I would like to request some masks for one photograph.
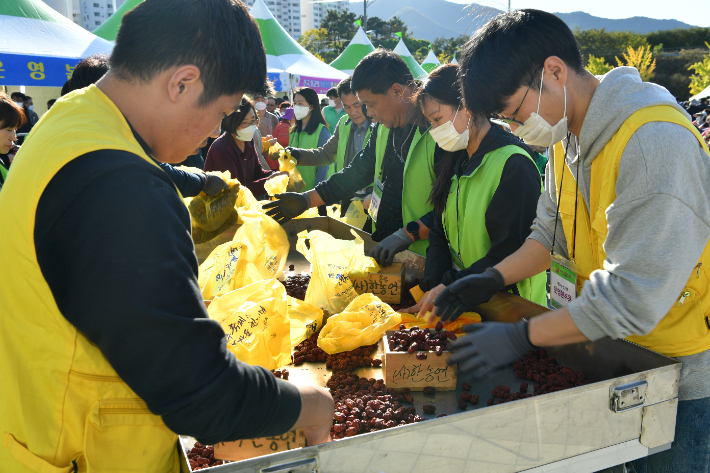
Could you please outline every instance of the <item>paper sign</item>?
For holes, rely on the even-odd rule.
[[[305,432],[300,428],[299,430],[293,430],[279,436],[241,440],[233,442],[222,442],[214,446],[214,455],[215,459],[232,461],[237,461],[294,449],[302,448],[306,446]]]

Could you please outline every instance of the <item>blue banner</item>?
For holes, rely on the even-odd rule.
[[[29,56],[0,53],[0,85],[11,86],[35,86],[62,87],[69,78],[80,59]]]

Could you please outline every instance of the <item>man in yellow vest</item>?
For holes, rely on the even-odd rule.
[[[428,232],[432,224],[429,212],[434,208],[428,200],[435,180],[435,156],[436,144],[428,130],[428,124],[415,122],[414,104],[411,99],[414,89],[414,81],[407,65],[396,53],[379,49],[365,56],[354,71],[350,88],[367,108],[368,113],[377,124],[371,130],[372,137],[350,165],[306,193],[286,193],[277,195],[279,200],[265,205],[264,209],[279,222],[285,223],[311,207],[333,204],[347,198],[360,189],[373,185],[372,200],[368,212],[372,218],[372,239],[379,242],[371,254],[382,267],[391,265],[396,254],[407,249],[424,256],[428,243]]]
[[[510,363],[534,347],[556,346],[606,337],[624,338],[682,362],[675,438],[672,448],[637,462],[637,471],[659,473],[708,472],[710,448],[710,251],[710,155],[686,113],[663,87],[643,82],[635,69],[621,66],[598,78],[585,70],[573,33],[556,15],[536,10],[523,10],[500,15],[472,36],[460,60],[464,102],[474,111],[495,115],[529,144],[554,148],[546,170],[546,190],[541,196],[531,235],[518,251],[482,274],[461,279],[444,290],[435,301],[436,314],[447,320],[490,299],[500,288],[551,268],[552,304],[559,309],[516,324],[482,323],[456,343],[457,352],[452,358],[460,370],[480,375]]]
[[[314,444],[328,440],[334,401],[324,388],[299,386],[278,380],[266,369],[241,363],[226,348],[225,334],[218,323],[208,318],[197,282],[197,261],[190,235],[190,216],[172,180],[155,162],[180,163],[228,115],[238,107],[244,92],[258,90],[266,81],[266,59],[258,27],[242,3],[231,0],[149,0],[124,15],[110,60],[110,70],[98,83],[64,96],[43,116],[13,164],[13,174],[0,195],[0,239],[5,247],[0,256],[0,470],[10,472],[180,472],[176,434],[192,435],[205,444],[275,435],[303,426]]]
[[[334,133],[323,146],[315,149],[302,149],[290,147],[287,148],[300,165],[311,166],[319,166],[330,165],[328,177],[348,166],[368,141],[370,137],[370,121],[364,112],[362,104],[351,88],[352,75],[338,83],[337,93],[342,101],[343,109],[346,114],[341,117],[334,128]],[[363,201],[367,195],[364,188],[355,192],[352,197],[356,197]],[[350,197],[341,201],[341,213],[344,215],[350,202]]]

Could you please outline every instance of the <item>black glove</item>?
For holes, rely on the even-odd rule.
[[[289,192],[275,195],[278,200],[268,203],[263,206],[264,210],[270,209],[266,213],[282,225],[301,214],[310,208],[310,199],[307,193],[298,193]]]
[[[470,275],[458,280],[449,286],[435,299],[434,304],[436,308],[436,315],[443,321],[454,321],[464,312],[471,311],[480,304],[487,302],[499,291],[505,288],[505,284],[504,279],[500,272],[494,268],[488,268],[485,272],[478,274]]]
[[[449,270],[443,275],[441,280],[441,284],[448,286],[452,284],[457,280],[456,275],[459,271],[452,269],[450,270]]]
[[[286,152],[287,150],[293,158],[296,159],[297,163],[300,163],[301,157],[301,150],[297,148],[290,147],[290,146],[285,148]]]
[[[219,194],[220,192],[229,188],[228,184],[220,177],[215,175],[210,174],[206,174],[206,179],[202,191],[206,194],[212,196]]]
[[[371,255],[377,262],[381,266],[386,267],[392,265],[395,255],[407,249],[414,241],[403,229],[399,229],[394,233],[383,240],[373,249]]]
[[[511,364],[535,348],[530,342],[528,334],[528,324],[526,319],[513,324],[497,322],[489,322],[467,325],[463,327],[463,331],[470,334],[457,340],[450,345],[450,350],[455,352],[447,361],[448,365],[458,364],[458,372],[467,373],[473,372],[474,377],[482,377],[491,371]]]

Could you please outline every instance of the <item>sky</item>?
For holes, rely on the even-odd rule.
[[[577,11],[582,11],[598,17],[617,19],[627,18],[635,16],[642,16],[659,19],[675,19],[696,26],[710,27],[710,0],[596,0],[592,1],[566,0],[511,0],[512,9],[527,8],[534,8],[554,12],[567,13]],[[508,8],[508,0],[481,0],[474,2],[503,10]],[[471,3],[471,0],[448,0],[457,3],[466,4]]]

